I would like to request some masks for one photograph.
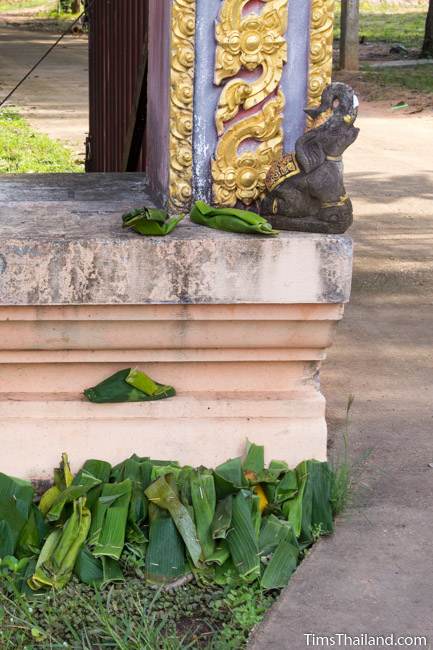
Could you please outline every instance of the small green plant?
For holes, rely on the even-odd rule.
[[[346,509],[350,499],[352,484],[352,468],[349,453],[350,414],[354,401],[354,396],[350,394],[346,410],[345,428],[343,432],[343,453],[333,461],[333,471],[334,474],[331,499],[333,506],[334,515],[337,516]]]

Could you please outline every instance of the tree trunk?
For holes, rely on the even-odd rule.
[[[340,50],[340,67],[342,70],[359,71],[359,0],[342,0],[341,9],[341,27]]]
[[[430,0],[429,5],[429,9],[427,17],[426,24],[425,36],[421,54],[421,58],[433,58],[433,0]]]
[[[72,13],[80,13],[81,11],[81,0],[73,0],[72,3]]]

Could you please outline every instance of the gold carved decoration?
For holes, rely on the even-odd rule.
[[[173,0],[172,13],[171,66],[170,128],[170,168],[169,172],[170,204],[171,209],[178,211],[188,211],[192,199],[193,132],[194,67],[195,63],[195,14],[196,0]]]
[[[322,94],[325,88],[331,81],[332,77],[333,55],[333,34],[335,7],[335,0],[312,0],[311,26],[310,47],[309,76],[308,89],[308,108],[319,107]],[[313,127],[313,120],[308,118],[307,127]]]
[[[283,137],[282,121],[285,99],[281,89],[275,94],[281,80],[283,67],[287,60],[287,49],[286,34],[288,23],[288,0],[260,0],[265,6],[260,14],[252,13],[244,15],[243,10],[250,0],[224,0],[216,28],[217,47],[216,52],[215,85],[221,85],[225,80],[230,79],[222,89],[216,113],[216,125],[219,138],[212,166],[214,202],[219,205],[234,206],[239,200],[249,206],[264,193],[266,175],[271,163],[282,155]],[[226,125],[237,116],[240,110],[249,111],[261,103],[261,109],[229,126]],[[260,68],[261,74],[250,79],[239,76],[242,70],[253,73]],[[239,153],[240,146],[248,141],[248,150]],[[251,142],[261,143],[253,149]]]

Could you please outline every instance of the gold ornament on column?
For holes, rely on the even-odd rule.
[[[219,205],[234,206],[239,200],[248,206],[264,194],[266,174],[271,164],[282,155],[283,137],[282,123],[285,99],[281,89],[275,94],[280,84],[284,65],[287,61],[287,48],[286,35],[288,23],[288,0],[261,0],[265,6],[262,12],[243,15],[243,10],[250,0],[224,0],[216,28],[217,47],[216,52],[215,85],[221,85],[226,79],[230,79],[222,89],[216,113],[216,126],[219,138],[212,166],[214,202]],[[235,118],[241,109],[248,111],[261,103],[262,109],[228,127],[227,123]],[[252,73],[261,67],[262,73],[251,81],[240,76],[241,69]],[[240,154],[239,147],[248,140],[261,144]]]
[[[173,211],[187,211],[190,207],[192,195],[193,135],[193,107],[194,85],[195,47],[195,14],[196,0],[173,0],[172,15],[171,66],[170,128],[170,183],[170,206]]]
[[[335,6],[335,0],[312,0],[311,26],[310,47],[309,76],[308,89],[308,107],[312,108],[320,105],[321,96],[325,88],[332,81],[333,55],[333,37]],[[307,127],[318,126],[318,124],[314,124],[312,119],[308,118],[307,123]],[[323,116],[323,122],[327,119]]]

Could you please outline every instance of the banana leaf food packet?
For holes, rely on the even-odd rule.
[[[260,234],[274,236],[278,235],[279,231],[273,229],[271,224],[263,217],[253,212],[249,211],[232,208],[215,208],[202,201],[197,201],[192,209],[190,217],[194,223],[219,230],[244,234]]]
[[[155,382],[143,372],[135,369],[125,369],[114,374],[96,386],[88,389],[84,391],[84,395],[90,402],[102,404],[103,403],[116,403],[137,402],[152,401],[164,399],[175,396],[176,392],[173,387]]]
[[[122,216],[123,224],[123,228],[129,228],[142,235],[147,236],[164,236],[170,234],[183,219],[186,215],[181,215],[170,218],[166,211],[157,209],[144,207],[144,208],[134,210]]]

